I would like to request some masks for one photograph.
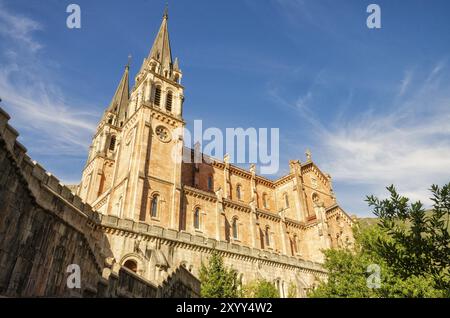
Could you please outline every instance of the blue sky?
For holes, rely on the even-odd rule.
[[[393,182],[404,195],[427,202],[429,185],[450,182],[450,18],[450,1],[367,1],[357,0],[325,1],[317,0],[173,1],[169,1],[169,26],[173,55],[179,57],[186,97],[184,116],[189,125],[196,119],[202,119],[205,127],[280,127],[280,175],[288,171],[288,159],[305,159],[304,150],[310,147],[315,163],[332,175],[339,203],[351,214],[368,215],[369,209],[364,201],[366,194],[385,195],[385,187]],[[12,115],[12,123],[21,133],[20,139],[27,147],[32,157],[68,184],[79,180],[92,134],[98,120],[111,99],[130,53],[133,57],[131,73],[135,74],[148,53],[161,21],[165,1],[60,1],[12,1],[0,0],[0,105]],[[74,2],[81,6],[82,29],[72,31],[66,27],[66,6]],[[375,2],[381,6],[382,29],[373,31],[366,27],[366,6]]]

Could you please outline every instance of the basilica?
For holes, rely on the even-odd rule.
[[[8,114],[0,111],[0,141],[6,155],[0,154],[0,160],[6,160],[11,181],[5,176],[0,183],[1,212],[0,225],[1,242],[9,252],[7,262],[2,266],[17,274],[17,279],[0,275],[0,294],[34,296],[68,295],[62,284],[65,266],[78,259],[89,274],[82,277],[89,280],[82,294],[107,295],[117,283],[104,283],[114,277],[132,289],[121,288],[122,294],[149,297],[158,293],[155,286],[164,286],[176,274],[187,290],[195,290],[191,283],[198,279],[200,267],[215,249],[222,256],[226,265],[237,270],[243,284],[258,279],[265,279],[274,283],[283,298],[288,296],[288,290],[294,290],[297,297],[303,297],[320,279],[326,279],[326,272],[322,267],[324,249],[347,247],[353,244],[352,228],[354,221],[338,205],[333,189],[331,176],[316,165],[308,150],[305,159],[289,161],[289,174],[273,180],[257,174],[253,164],[246,169],[232,164],[229,157],[215,158],[200,155],[201,160],[181,160],[198,156],[198,152],[185,147],[182,131],[186,124],[183,118],[184,106],[184,91],[180,61],[172,57],[168,26],[167,10],[153,44],[130,88],[129,64],[125,68],[113,97],[97,126],[79,184],[69,188],[29,158],[24,147],[15,140],[17,132],[7,124]],[[11,188],[11,183],[17,187],[24,184],[22,197],[30,197],[29,209],[23,202],[20,208],[30,221],[18,212],[17,200],[8,205],[20,192]],[[148,287],[137,290],[132,280]],[[145,292],[154,285],[154,294]],[[51,267],[38,267],[44,263]],[[44,253],[42,243],[48,251]]]
[[[134,86],[129,90],[129,69],[127,65],[116,91],[97,128],[77,192],[82,199],[103,215],[146,224],[163,229],[170,229],[182,236],[197,237],[201,240],[214,239],[216,248],[222,244],[230,250],[224,254],[229,263],[241,271],[244,281],[260,276],[277,282],[280,292],[290,282],[304,281],[300,289],[308,288],[312,280],[302,276],[303,266],[283,266],[291,258],[317,263],[323,260],[321,249],[337,247],[352,243],[352,219],[337,205],[330,175],[321,171],[307,151],[306,161],[293,160],[289,162],[290,173],[276,180],[271,180],[256,174],[254,164],[247,170],[230,164],[228,157],[196,161],[173,160],[172,149],[179,149],[179,157],[195,154],[183,146],[183,136],[173,133],[186,125],[183,116],[184,89],[179,61],[172,58],[168,26],[168,16],[166,12],[149,54],[135,77]],[[186,244],[175,245],[169,242],[160,242],[156,245],[125,235],[111,234],[109,238],[117,260],[151,280],[159,279],[156,269],[162,261],[164,268],[183,263],[197,274],[201,262],[208,254],[208,248],[199,250]],[[148,260],[145,256],[148,249],[157,249],[159,257]],[[248,252],[238,257],[232,254],[234,249]],[[277,256],[280,261],[270,261],[266,253]]]

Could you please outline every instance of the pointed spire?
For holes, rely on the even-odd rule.
[[[128,62],[126,66],[120,82],[113,97],[109,107],[108,111],[116,114],[117,118],[116,123],[119,124],[124,119],[126,110],[128,106],[129,100],[129,76],[130,56]]]
[[[178,57],[176,57],[174,63],[173,69],[176,71],[179,71],[179,64]]]
[[[168,11],[167,5],[164,12],[163,19],[161,25],[150,52],[149,57],[154,59],[161,63],[161,70],[170,70],[172,64],[172,60],[170,44],[168,29]]]

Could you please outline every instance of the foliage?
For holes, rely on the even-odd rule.
[[[201,297],[206,298],[233,298],[240,297],[240,283],[237,271],[232,268],[225,268],[222,257],[221,257],[218,252],[214,250],[206,265],[202,263],[200,271],[201,293]]]
[[[356,226],[354,232],[356,242],[354,250],[345,249],[324,251],[326,259],[324,266],[329,271],[328,280],[319,284],[319,286],[309,293],[310,297],[450,297],[449,276],[449,252],[450,244],[448,228],[450,201],[450,184],[440,188],[432,185],[433,200],[434,204],[431,212],[427,213],[420,202],[408,204],[408,199],[398,195],[393,186],[387,187],[391,198],[382,201],[372,196],[367,197],[368,204],[374,208],[374,214],[380,218],[378,224],[366,227]],[[369,273],[367,271],[370,264],[377,264],[380,269],[380,283],[379,288],[368,288]]]
[[[292,282],[291,281],[288,287],[288,298],[297,298],[297,286]]]
[[[437,288],[450,291],[450,235],[448,230],[450,215],[450,183],[440,188],[434,184],[431,188],[433,208],[428,215],[421,201],[410,204],[408,199],[399,195],[393,186],[388,187],[391,199],[381,200],[370,195],[367,200],[374,209],[374,214],[380,218],[380,227],[393,239],[388,241],[384,240],[378,240],[377,249],[380,255],[399,276],[405,279],[411,276],[421,276],[428,275],[433,277]]]
[[[268,281],[263,279],[259,279],[251,282],[245,286],[244,285],[243,291],[244,297],[249,298],[279,298],[280,296],[278,291],[274,284]]]

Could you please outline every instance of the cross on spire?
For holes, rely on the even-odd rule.
[[[305,153],[308,163],[310,161],[312,161],[312,155],[310,150],[308,148]]]
[[[128,56],[128,59],[126,67],[129,68],[131,64],[132,56],[130,53]]]
[[[163,18],[168,19],[168,3],[167,1],[165,7],[164,11]]]

